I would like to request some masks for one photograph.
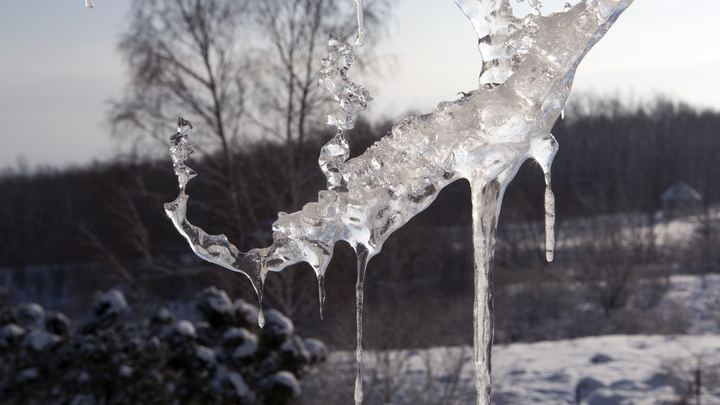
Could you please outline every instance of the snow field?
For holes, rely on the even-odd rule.
[[[659,309],[681,307],[690,335],[665,336],[659,335],[608,335],[556,341],[494,345],[492,357],[493,403],[497,405],[524,404],[554,405],[559,404],[576,404],[577,387],[580,383],[580,403],[586,405],[627,405],[678,404],[682,395],[689,395],[690,403],[695,403],[694,390],[691,385],[695,380],[695,370],[699,367],[703,372],[702,404],[720,404],[720,289],[720,274],[710,274],[704,277],[693,275],[672,275],[670,288],[659,304]],[[474,371],[471,346],[459,347],[438,347],[424,350],[366,351],[363,359],[365,404],[467,404],[475,401]],[[355,353],[334,351],[324,369],[339,376],[345,372],[352,374]],[[343,391],[345,382],[336,379],[338,391]]]
[[[711,335],[697,336],[638,336],[619,335],[611,336],[590,337],[563,341],[495,346],[493,352],[494,400],[495,404],[575,404],[577,385],[584,380],[580,393],[583,404],[594,405],[643,405],[658,404],[679,399],[673,388],[673,377],[661,369],[664,364],[678,358],[689,360],[717,357],[720,353],[720,337]],[[720,404],[720,389],[703,389],[704,404]],[[693,380],[693,374],[686,376],[687,380]]]
[[[581,405],[639,405],[678,404],[682,394],[694,394],[694,388],[690,389],[698,359],[705,375],[717,375],[715,370],[720,364],[720,337],[712,335],[692,336],[670,336],[613,335],[557,341],[497,345],[493,347],[493,403],[497,405],[511,405],[538,404],[543,405],[576,404],[577,389],[580,384]],[[392,351],[389,355],[392,365],[383,361],[383,354],[371,351],[365,351],[363,373],[367,404],[461,404],[474,403],[475,395],[472,347],[440,347],[424,350]],[[351,373],[353,360],[350,352],[336,352],[330,356],[327,370],[346,370]],[[702,404],[720,404],[720,387],[712,381],[708,381],[710,386],[702,386]],[[464,360],[461,368],[448,366],[459,354]],[[391,400],[387,403],[381,399],[388,396]],[[343,390],[339,381],[336,389]]]

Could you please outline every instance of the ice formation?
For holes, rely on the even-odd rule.
[[[94,0],[85,0],[85,4],[87,8],[93,8],[94,6]]]
[[[357,12],[358,34],[355,42],[353,43],[357,46],[362,46],[364,43],[364,34],[363,11],[363,0],[355,0]]]
[[[550,131],[563,109],[570,92],[576,68],[584,56],[605,33],[632,0],[586,0],[548,16],[540,16],[538,1],[531,2],[536,11],[520,20],[513,17],[508,0],[455,0],[475,27],[483,60],[479,89],[466,93],[455,102],[441,102],[433,113],[420,116],[408,116],[362,155],[350,160],[343,131],[352,128],[352,116],[363,109],[370,98],[365,90],[347,79],[346,74],[355,56],[352,46],[333,38],[322,67],[320,84],[340,102],[340,108],[328,114],[329,123],[338,127],[338,133],[322,148],[319,164],[328,181],[328,189],[318,192],[318,202],[305,205],[301,211],[290,214],[281,213],[273,226],[273,244],[268,247],[242,253],[222,235],[210,235],[187,221],[187,182],[198,174],[183,164],[194,151],[187,137],[193,126],[180,117],[177,132],[171,138],[171,154],[180,187],[178,199],[164,206],[167,214],[198,256],[249,277],[262,301],[264,281],[269,271],[280,271],[290,265],[303,261],[310,264],[318,277],[321,307],[324,296],[323,279],[337,241],[346,241],[355,249],[357,256],[357,362],[361,357],[363,283],[368,261],[379,253],[385,240],[414,216],[429,206],[444,187],[460,178],[468,179],[472,188],[475,273],[474,334],[474,358],[478,404],[490,404],[490,355],[493,327],[491,271],[497,222],[505,189],[525,160],[534,158],[545,172],[546,254],[548,261],[553,259],[554,198],[550,186],[550,167],[558,146]],[[362,381],[358,366],[355,402],[362,403]],[[358,42],[362,42],[362,30],[359,26]],[[359,23],[361,0],[357,0]],[[258,323],[264,322],[261,310]]]

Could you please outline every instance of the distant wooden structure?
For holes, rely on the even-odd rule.
[[[686,183],[679,180],[661,194],[660,199],[662,203],[663,217],[667,219],[684,216],[698,214],[702,212],[702,196],[695,190]]]

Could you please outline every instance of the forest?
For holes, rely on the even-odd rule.
[[[708,215],[717,204],[720,192],[716,179],[720,174],[720,114],[662,100],[630,108],[620,100],[586,97],[568,107],[565,120],[558,121],[553,132],[561,146],[553,166],[553,188],[557,201],[558,251],[554,263],[545,263],[541,224],[544,185],[540,168],[528,161],[508,188],[501,215],[494,273],[498,316],[496,341],[526,341],[572,337],[625,330],[618,314],[633,306],[651,308],[653,296],[661,294],[665,277],[675,272],[706,273],[718,271],[717,224],[708,216],[706,229],[686,248],[658,246],[650,225],[663,220],[661,194],[680,180],[703,195],[694,215]],[[98,288],[118,287],[146,304],[182,301],[208,285],[219,285],[233,296],[255,300],[249,279],[196,259],[163,212],[162,204],[175,198],[176,185],[169,158],[122,160],[63,170],[41,170],[33,174],[5,173],[0,180],[0,220],[4,225],[0,243],[5,248],[0,263],[7,288],[47,285],[49,295],[65,284],[63,277],[75,278],[73,300],[65,300],[66,310],[81,316],[85,298]],[[371,347],[418,346],[466,343],[471,335],[472,259],[469,185],[461,180],[443,191],[435,203],[389,239],[380,255],[371,261],[366,282],[366,343]],[[270,244],[271,226],[279,211],[290,211],[314,199],[325,183],[314,156],[329,133],[318,132],[307,139],[292,169],[284,155],[287,146],[265,141],[247,145],[233,157],[230,171],[221,153],[209,154],[188,163],[201,174],[190,186],[190,220],[212,233],[224,233],[242,250]],[[305,264],[268,277],[266,304],[293,319],[299,333],[322,338],[334,347],[347,348],[354,343],[354,255],[347,245],[337,248],[326,281],[325,320],[319,320],[315,275]],[[388,131],[390,124],[362,121],[348,135],[355,156]],[[233,172],[243,181],[241,204],[235,205],[223,183],[204,173]],[[551,326],[570,315],[596,319],[591,326],[573,331]],[[578,308],[571,294],[578,282],[582,287],[582,300],[592,303],[592,313],[574,313]],[[304,182],[298,190],[290,191],[284,174],[290,171]],[[579,247],[561,242],[585,233]],[[626,242],[619,235],[621,229],[634,235]],[[50,266],[53,272],[32,271]],[[543,282],[547,288],[532,287]]]

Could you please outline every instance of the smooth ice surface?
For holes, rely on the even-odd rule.
[[[355,0],[357,11],[358,33],[356,40],[354,43],[357,46],[362,46],[364,43],[364,34],[363,11],[363,0]]]
[[[186,220],[187,200],[186,185],[196,174],[183,163],[194,151],[187,137],[193,126],[180,117],[177,133],[171,137],[171,154],[181,193],[174,202],[165,205],[165,211],[199,257],[250,277],[261,301],[264,281],[269,271],[280,271],[290,265],[303,261],[310,264],[318,276],[321,302],[323,297],[322,281],[337,241],[347,241],[358,254],[357,302],[358,342],[356,357],[359,364],[361,356],[363,282],[368,260],[379,253],[385,240],[414,216],[429,206],[442,188],[459,179],[467,179],[471,184],[473,203],[473,232],[475,255],[475,367],[478,404],[490,404],[490,360],[493,326],[491,273],[497,223],[505,189],[525,160],[534,158],[545,172],[546,248],[548,261],[553,257],[554,198],[550,189],[550,167],[558,146],[550,131],[563,109],[571,88],[576,68],[586,53],[605,33],[632,0],[588,0],[549,16],[532,14],[519,21],[512,16],[508,1],[457,1],[472,21],[480,39],[484,62],[479,89],[466,93],[455,102],[441,102],[433,113],[420,116],[408,116],[362,155],[350,160],[343,131],[352,127],[352,116],[365,107],[370,96],[361,87],[349,81],[345,75],[355,57],[351,46],[332,37],[321,73],[320,84],[336,98],[341,107],[328,114],[329,123],[338,127],[338,133],[322,149],[319,163],[328,180],[328,189],[319,192],[317,202],[305,205],[301,211],[289,214],[281,213],[273,226],[273,244],[268,247],[242,253],[222,235],[209,235]],[[361,379],[358,367],[356,402],[362,402]]]

